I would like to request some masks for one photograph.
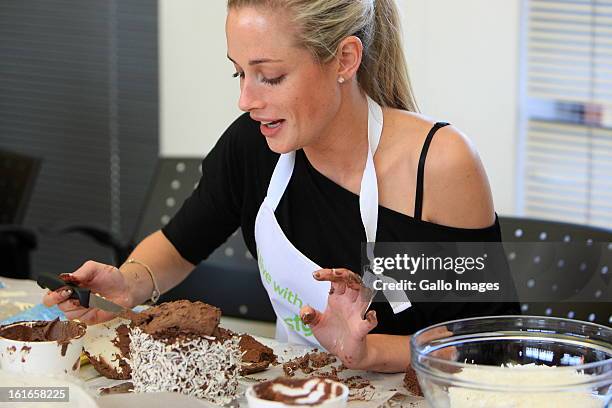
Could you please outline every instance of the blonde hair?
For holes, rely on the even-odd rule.
[[[287,10],[293,18],[293,22],[299,27],[298,38],[299,44],[307,48],[320,63],[325,63],[336,57],[336,51],[340,42],[348,36],[355,35],[362,41],[364,49],[361,65],[357,73],[357,79],[360,86],[368,95],[380,105],[414,112],[419,111],[411,88],[401,40],[401,30],[398,11],[394,0],[228,0],[228,9],[246,6],[262,6],[270,8]]]

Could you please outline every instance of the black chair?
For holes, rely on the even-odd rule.
[[[518,293],[523,314],[561,317],[592,322],[612,326],[612,289],[610,283],[612,272],[612,231],[603,228],[537,219],[509,217],[499,217],[505,249]],[[536,301],[539,299],[565,299],[562,301]]]
[[[0,275],[12,278],[28,278],[30,274],[30,254],[37,246],[37,238],[35,232],[22,225],[40,167],[41,159],[8,151],[0,150]]]
[[[205,261],[199,264],[185,280],[160,298],[160,302],[180,299],[199,300],[220,307],[224,315],[264,321],[275,321],[275,315],[265,290],[260,280],[257,263],[246,248],[241,232],[238,230]],[[94,226],[79,225],[65,226],[59,231],[84,234],[99,243],[112,248],[117,266],[122,264],[138,242],[164,226],[178,210],[183,202],[195,188],[201,177],[201,158],[160,158],[152,184],[133,237],[127,240],[115,236],[107,231]]]

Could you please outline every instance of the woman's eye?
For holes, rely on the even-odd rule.
[[[260,81],[266,84],[271,85],[277,85],[281,83],[284,79],[286,75],[281,75],[281,76],[274,78],[270,79],[263,77],[260,78]],[[235,78],[239,77],[243,79],[245,77],[245,73],[243,72],[235,72],[231,77]]]
[[[272,79],[262,78],[262,82],[263,82],[270,85],[277,85],[281,83],[284,80],[285,76],[286,75],[282,75],[280,76]]]

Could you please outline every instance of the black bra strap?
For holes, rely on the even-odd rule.
[[[414,210],[414,218],[421,221],[422,214],[423,196],[424,174],[426,156],[433,137],[437,130],[450,124],[449,123],[443,122],[436,122],[429,132],[424,142],[419,161],[417,176],[417,181]]]

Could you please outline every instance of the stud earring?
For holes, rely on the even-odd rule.
[[[342,84],[346,81],[345,80],[343,77],[339,77],[338,80],[339,83]]]

